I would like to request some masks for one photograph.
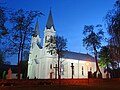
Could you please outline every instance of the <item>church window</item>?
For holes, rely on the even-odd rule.
[[[84,67],[82,65],[82,75],[84,75]]]
[[[51,35],[50,37],[50,43],[54,42],[53,41],[53,37]]]
[[[47,43],[47,36],[45,36],[45,43]]]
[[[52,64],[50,64],[50,69],[52,69]]]
[[[52,55],[52,50],[50,50],[50,54]]]
[[[33,42],[32,44],[32,50],[33,48]]]
[[[53,38],[53,42],[55,45],[56,40],[55,42],[55,35]]]
[[[64,75],[64,65],[62,63],[61,68],[61,75]]]

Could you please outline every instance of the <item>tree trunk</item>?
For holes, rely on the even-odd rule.
[[[18,57],[18,75],[17,79],[20,79],[20,54],[21,46],[19,46]],[[20,45],[21,45],[21,44],[20,43]]]
[[[60,72],[59,74],[60,66],[59,68],[60,62],[60,56],[58,52],[58,79],[60,79]]]
[[[95,58],[96,64],[96,73],[99,71],[100,78],[102,78],[102,74],[98,65],[97,55],[97,51],[95,45],[93,45]]]
[[[26,33],[25,31],[24,35],[21,47],[21,63],[23,60],[23,54],[24,46],[26,37]]]
[[[22,39],[22,33],[20,28],[20,42],[18,54],[18,79],[20,79],[21,66],[20,63],[21,65],[20,59],[21,51]]]

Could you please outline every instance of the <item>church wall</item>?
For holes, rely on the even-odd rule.
[[[52,57],[48,54],[49,55],[45,54],[47,55],[42,59],[41,64],[42,64],[41,73],[41,77],[40,78],[46,79],[50,79],[50,73],[52,73],[52,78],[55,78],[55,68],[54,70],[55,65],[57,62],[55,56],[54,58]],[[52,63],[52,69],[50,66]]]
[[[89,66],[86,65],[86,61],[80,60],[66,59],[65,58],[63,63],[64,65],[64,75],[61,75],[62,78],[72,78],[72,72],[71,63],[73,63],[74,69],[74,73],[73,77],[76,78],[87,78],[88,76],[88,72],[89,70],[90,72],[90,68],[94,68],[91,70],[93,74],[94,70],[95,72],[95,64],[96,66],[95,62],[90,62]]]
[[[28,74],[29,78],[35,79],[33,78],[39,78],[39,74],[37,73],[39,69],[40,65],[39,63],[40,63],[41,49],[39,49],[39,47],[35,44],[33,48],[31,47],[32,48],[29,55],[28,67],[29,71],[28,69]]]

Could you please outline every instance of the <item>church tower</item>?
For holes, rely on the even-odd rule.
[[[39,46],[37,47],[41,47],[40,42],[41,44],[40,32],[38,22],[38,20],[37,20],[34,32],[32,36],[32,46],[30,47],[34,48],[36,44],[37,45]]]
[[[44,65],[44,70],[47,72],[44,72],[44,78],[54,78],[55,76],[54,70],[56,70],[54,68],[57,62],[56,60],[57,56],[56,51],[56,42],[55,41],[56,33],[53,20],[52,15],[52,11],[50,10],[46,26],[44,32],[43,47],[44,56],[45,56],[44,60],[42,61],[42,65]]]
[[[56,49],[55,48],[56,43],[55,45],[55,39],[56,33],[53,21],[52,15],[52,11],[50,10],[49,16],[47,22],[44,32],[44,37],[43,46],[46,50],[48,52],[52,55],[54,53],[55,55],[55,51],[52,49]]]
[[[56,75],[57,77],[57,69],[56,71],[54,67],[56,67],[57,61],[56,47],[55,36],[56,38],[56,33],[53,21],[52,14],[51,9],[50,11],[47,22],[44,32],[43,44],[42,48],[40,44],[41,43],[41,39],[39,33],[40,35],[38,24],[38,20],[35,27],[34,34],[32,36],[32,40],[30,52],[29,56],[28,67],[28,74],[29,78],[33,79],[36,78],[42,79],[55,78]]]
[[[38,68],[38,65],[40,61],[38,60],[40,53],[40,52],[42,48],[40,44],[41,42],[40,33],[38,23],[38,22],[37,20],[35,27],[32,37],[31,45],[30,50],[29,56],[28,67],[28,74],[29,78],[35,79],[33,78],[38,77],[40,77],[37,75],[40,75],[36,73],[37,71],[36,72],[37,69],[35,68]]]

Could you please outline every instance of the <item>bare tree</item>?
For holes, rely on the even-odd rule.
[[[23,57],[23,52],[27,50],[29,50],[30,46],[30,38],[33,32],[33,26],[32,28],[33,21],[36,17],[42,15],[42,13],[38,11],[26,11],[22,9],[20,9],[16,11],[12,11],[10,14],[10,21],[12,28],[13,29],[9,30],[9,35],[7,36],[7,40],[9,40],[9,44],[10,46],[8,50],[13,54],[18,54],[18,79],[20,79],[20,62],[22,61]]]

